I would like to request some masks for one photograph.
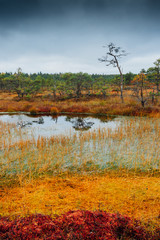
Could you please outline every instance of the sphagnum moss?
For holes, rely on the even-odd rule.
[[[1,215],[5,215],[13,216],[17,215],[24,216],[28,214],[37,213],[50,214],[52,215],[65,213],[71,209],[74,210],[80,209],[87,210],[94,210],[98,209],[113,213],[120,213],[140,220],[146,224],[147,223],[153,227],[160,224],[159,214],[160,210],[160,182],[158,178],[145,176],[143,177],[133,177],[129,176],[121,177],[106,175],[102,176],[98,175],[88,176],[82,176],[74,175],[76,176],[56,177],[46,177],[42,179],[33,180],[29,183],[24,181],[22,185],[20,186],[9,188],[5,186],[1,192],[0,204],[1,208]]]

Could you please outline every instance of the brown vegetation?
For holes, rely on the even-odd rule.
[[[160,115],[160,103],[158,97],[155,104],[153,105],[149,101],[145,108],[141,107],[140,103],[134,98],[129,95],[129,90],[124,95],[124,99],[125,103],[121,103],[120,97],[111,93],[110,97],[104,98],[89,97],[91,98],[82,98],[78,100],[74,99],[66,100],[61,100],[53,101],[52,98],[48,97],[51,94],[48,92],[44,92],[43,95],[39,95],[29,101],[25,100],[19,100],[14,94],[4,93],[0,92],[0,112],[22,112],[41,113],[45,113],[50,114],[54,108],[55,113],[84,113],[101,114],[116,115],[139,116],[149,116],[154,117],[152,116],[159,117]]]

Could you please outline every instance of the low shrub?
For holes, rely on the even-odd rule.
[[[16,111],[12,108],[8,108],[8,112],[14,112]]]
[[[28,216],[28,217],[16,219],[11,221],[4,217],[0,217],[0,239],[14,239],[18,240],[41,239],[53,240],[64,239],[77,239],[100,240],[104,239],[108,240],[129,239],[139,240],[150,239],[154,240],[159,238],[157,238],[146,231],[144,227],[140,225],[139,221],[133,221],[129,217],[118,214],[112,214],[102,211],[94,211],[96,212],[77,210],[79,211],[70,211],[67,213],[54,219],[49,216],[41,215],[42,214]]]
[[[78,105],[66,106],[62,107],[62,110],[60,111],[64,112],[77,113],[89,113],[89,108],[86,106],[84,106],[80,104],[79,105],[77,104]]]
[[[52,115],[56,115],[60,112],[59,111],[56,107],[52,107],[50,110],[50,112]]]
[[[42,105],[38,107],[38,112],[46,113],[50,113],[51,107],[52,106],[46,105]]]
[[[38,113],[37,108],[33,107],[32,106],[29,110],[32,115],[33,113],[33,115],[37,113],[37,111]]]
[[[29,94],[28,93],[25,97],[26,100],[29,101],[31,100],[32,96]]]

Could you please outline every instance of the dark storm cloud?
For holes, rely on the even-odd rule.
[[[22,21],[29,18],[37,18],[42,19],[45,17],[50,17],[54,18],[58,17],[62,18],[70,14],[81,11],[85,14],[85,17],[90,16],[90,14],[94,14],[100,16],[106,17],[111,16],[117,17],[116,14],[121,12],[124,15],[129,17],[131,16],[136,18],[137,15],[148,18],[159,18],[160,0],[141,0],[137,1],[131,0],[0,0],[0,16],[1,24],[10,23],[16,22],[21,20]]]
[[[98,58],[103,54],[103,50],[101,46],[112,41],[128,51],[132,53],[132,60],[130,66],[135,65],[134,69],[143,61],[141,55],[148,53],[149,58],[155,59],[158,55],[160,31],[160,1],[158,0],[65,0],[0,0],[0,29],[1,33],[0,38],[0,54],[0,69],[14,69],[18,66],[21,66],[28,71],[40,71],[43,66],[44,71],[52,71],[52,65],[60,71],[87,71],[91,72],[96,70]]]
[[[34,12],[39,4],[39,1],[37,0],[23,0],[25,1],[19,0],[0,0],[0,17],[1,19],[6,18],[6,20],[8,19],[12,19],[13,17],[18,18],[24,17],[24,18],[28,16]]]

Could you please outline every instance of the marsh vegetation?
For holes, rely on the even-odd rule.
[[[54,131],[51,136],[43,137],[39,132],[39,136],[35,136],[34,132],[29,134],[20,127],[13,123],[0,122],[1,134],[0,142],[1,142],[0,162],[1,166],[1,179],[7,181],[11,176],[14,177],[21,182],[27,177],[30,179],[42,175],[55,175],[69,172],[73,173],[96,172],[103,172],[111,170],[115,170],[120,171],[125,169],[126,171],[145,172],[148,174],[159,174],[160,138],[160,126],[159,119],[153,118],[125,117],[121,117],[115,119],[112,124],[103,124],[97,128],[94,128],[87,131],[82,131],[78,134],[72,130],[69,131],[69,135],[64,134],[54,135]]]
[[[84,131],[77,131],[73,128],[69,135],[64,134],[56,135],[51,135],[47,137],[39,135],[39,137],[27,133],[27,128],[22,128],[15,123],[0,121],[0,145],[1,189],[0,210],[2,215],[11,217],[20,216],[28,216],[28,214],[35,214],[40,213],[52,215],[65,213],[70,210],[89,209],[93,211],[97,209],[113,213],[119,212],[140,220],[151,231],[155,231],[159,223],[159,212],[160,208],[159,199],[160,186],[159,182],[160,130],[160,123],[158,118],[134,117],[119,117],[109,120],[98,127]],[[98,120],[92,119],[93,122]]]
[[[136,76],[131,73],[125,75],[123,79],[123,101],[121,101],[121,82],[118,76],[91,76],[87,74],[73,74],[69,73],[49,75],[49,74],[26,75],[21,72],[17,74],[0,74],[0,91],[0,180],[0,215],[14,218],[18,216],[26,216],[39,213],[53,216],[65,213],[70,210],[101,210],[116,214],[124,214],[132,218],[138,218],[150,232],[159,232],[158,227],[160,223],[159,213],[160,209],[160,186],[159,182],[160,170],[160,121],[159,74],[155,68],[145,73],[141,73]]]

